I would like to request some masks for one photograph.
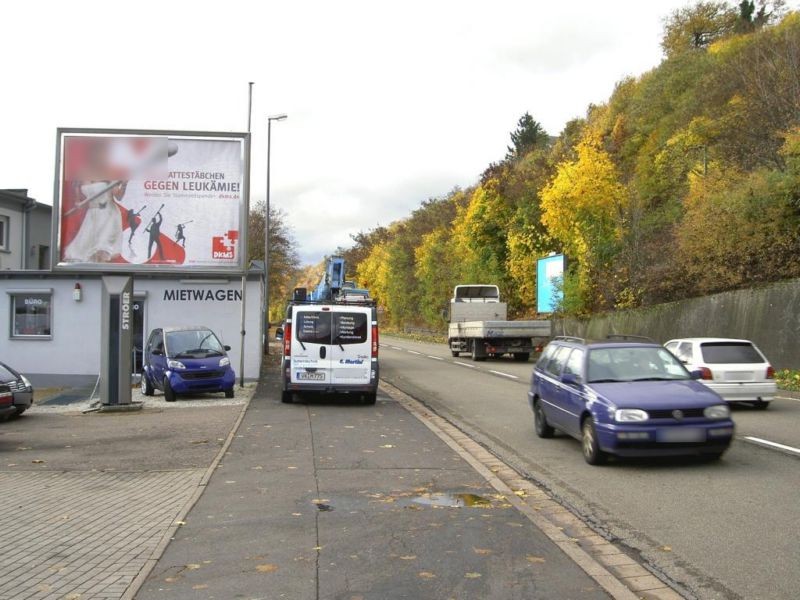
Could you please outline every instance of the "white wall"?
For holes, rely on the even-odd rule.
[[[27,375],[97,376],[100,370],[101,306],[102,283],[100,278],[79,278],[60,274],[48,277],[14,276],[0,279],[0,359]],[[201,283],[178,279],[148,279],[142,277],[134,279],[134,295],[145,299],[145,336],[152,328],[160,326],[205,325],[214,330],[223,343],[232,346],[229,355],[238,380],[240,376],[241,318],[241,302],[236,295],[241,289],[241,278],[205,280]],[[11,339],[11,299],[7,292],[14,290],[52,290],[52,339]],[[262,341],[260,311],[262,304],[260,280],[248,280],[246,297],[245,380],[255,380],[259,378],[262,353]],[[82,298],[78,303],[72,299],[75,282],[81,282]]]

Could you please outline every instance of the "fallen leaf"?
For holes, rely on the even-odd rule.
[[[516,495],[523,498],[527,496],[527,492],[523,490],[518,490],[514,491],[515,496]]]
[[[472,579],[476,579],[481,577],[483,576],[479,573],[475,572],[469,572],[465,574],[465,578]]]
[[[544,563],[546,562],[544,558],[539,557],[531,555],[526,556],[526,560],[533,564],[539,564]]]
[[[45,463],[45,461],[40,459],[35,459],[31,461],[34,464],[41,464]]]
[[[418,573],[418,577],[425,579],[431,579],[436,578],[436,575],[433,573],[425,571],[423,571]]]
[[[302,513],[300,513],[294,512],[296,513],[292,513],[292,516],[302,516]]]
[[[263,470],[263,467],[261,466],[256,466],[252,467],[252,470]]]
[[[237,482],[233,480],[229,480],[224,482],[227,484],[233,484]]]
[[[312,503],[317,504],[325,504],[330,502],[330,500],[328,499],[314,499],[313,498]]]
[[[190,444],[204,444],[208,443],[208,440],[192,440],[191,439]]]
[[[481,548],[477,548],[473,547],[473,550],[476,554],[481,555],[488,555],[493,553],[493,550],[489,549]]]
[[[199,584],[192,586],[193,591],[194,590],[198,590],[207,589],[209,585],[205,584]]]
[[[312,548],[314,549],[312,550],[314,550],[318,551],[322,549],[322,546],[316,546]]]
[[[81,598],[82,597],[80,593],[72,593],[65,596],[64,600],[80,600]]]
[[[663,546],[659,549],[665,552],[671,552],[672,550],[673,549],[669,546]]]
[[[28,447],[17,447],[16,450],[21,451],[29,450],[32,448]]]
[[[182,526],[186,524],[186,522],[184,521],[175,521],[174,524],[180,526]]]
[[[405,555],[403,556],[399,556],[399,559],[402,560],[414,560],[416,559],[416,555]]]
[[[395,447],[391,444],[384,444],[386,445],[381,445],[380,448],[391,448]]]
[[[291,470],[295,470],[298,468],[295,466],[288,466],[287,469]]]
[[[51,586],[47,584],[41,584],[37,586],[37,590],[40,592],[44,593],[48,593],[52,591],[52,586]]]
[[[356,427],[351,425],[347,425],[343,427],[349,429],[353,429]]]
[[[172,583],[178,581],[179,578],[177,577],[166,577],[164,581],[168,583]]]
[[[274,572],[278,570],[277,566],[273,564],[262,564],[256,566],[256,571],[263,573],[269,573]]]
[[[187,564],[186,567],[187,570],[196,570],[201,568],[201,565],[199,564]]]
[[[506,524],[509,526],[512,527],[522,527],[524,526],[520,523],[515,523],[511,522]]]

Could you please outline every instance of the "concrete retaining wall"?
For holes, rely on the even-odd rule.
[[[598,315],[587,320],[563,319],[554,324],[558,334],[573,335],[586,338],[601,339],[611,333],[635,334],[648,336],[661,343],[676,337],[698,337],[702,336],[743,338],[753,340],[766,355],[775,368],[800,368],[800,278],[764,287],[728,292],[633,310]]]

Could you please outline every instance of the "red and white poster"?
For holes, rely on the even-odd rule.
[[[96,132],[59,130],[60,167],[58,177],[58,208],[54,213],[54,228],[59,255],[56,268],[118,271],[143,270],[211,271],[224,270],[241,271],[244,265],[242,228],[246,226],[247,186],[246,135],[178,134],[156,135],[133,132]]]

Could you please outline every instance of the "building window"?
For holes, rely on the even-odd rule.
[[[51,338],[52,310],[52,291],[43,292],[37,291],[35,292],[10,292],[12,316],[11,328],[11,338]]]
[[[9,251],[9,243],[8,239],[9,233],[9,216],[0,215],[0,251]]]

